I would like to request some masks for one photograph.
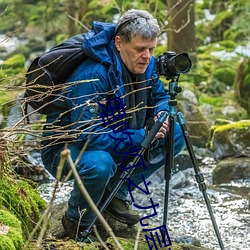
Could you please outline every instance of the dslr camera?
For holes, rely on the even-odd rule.
[[[156,59],[156,66],[157,72],[160,76],[164,76],[167,80],[173,79],[173,78],[178,76],[182,73],[187,73],[190,69],[192,65],[192,61],[187,53],[185,53],[175,54],[177,53],[172,51],[168,51],[166,52],[165,52]]]

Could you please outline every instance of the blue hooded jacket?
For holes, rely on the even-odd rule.
[[[141,128],[137,129],[127,129],[126,133],[114,131],[110,128],[103,126],[102,115],[106,112],[105,105],[100,105],[107,97],[107,92],[114,90],[114,96],[124,101],[124,93],[121,63],[114,52],[115,48],[114,43],[115,25],[111,23],[93,22],[92,29],[86,33],[83,43],[83,47],[88,58],[74,71],[67,81],[68,87],[62,92],[63,98],[55,102],[55,107],[47,117],[47,124],[45,128],[44,136],[48,138],[49,135],[50,140],[45,139],[44,143],[48,148],[51,144],[56,145],[57,143],[63,144],[63,139],[68,139],[72,142],[77,144],[81,149],[88,139],[87,150],[103,150],[109,152],[114,152],[114,149],[120,152],[125,150],[130,144],[139,145],[145,136],[144,124],[141,124]],[[169,95],[164,89],[163,85],[159,78],[155,68],[155,59],[153,56],[145,73],[148,99],[147,107],[153,107],[154,115],[163,110],[168,111],[169,109],[168,105]],[[64,112],[61,110],[69,110]]]

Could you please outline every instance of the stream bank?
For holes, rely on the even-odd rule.
[[[170,181],[170,187],[168,209],[168,231],[170,236],[176,241],[185,242],[191,244],[190,239],[196,239],[205,247],[216,250],[220,250],[202,194],[198,188],[195,180],[193,168],[189,168],[175,172]],[[250,239],[249,235],[250,229],[250,206],[249,202],[250,180],[239,181],[233,181],[227,184],[212,185],[212,172],[215,167],[216,163],[213,158],[207,157],[202,160],[201,170],[204,176],[208,195],[223,242],[227,250],[246,250],[250,249]],[[149,206],[149,199],[151,196],[155,204],[160,203],[156,210],[158,214],[149,221],[154,225],[162,226],[162,219],[164,211],[164,204],[165,182],[160,171],[150,178],[151,184],[149,185],[150,195],[146,196],[136,191],[134,195],[135,203],[141,206]],[[69,197],[72,186],[72,182],[68,182],[61,186],[57,193],[55,203],[58,204],[62,202],[66,202]],[[39,187],[40,193],[46,201],[50,200],[54,182],[43,184]],[[152,210],[138,210],[142,218],[152,214]]]

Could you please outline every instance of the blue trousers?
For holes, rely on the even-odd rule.
[[[100,150],[92,150],[90,151],[85,151],[82,155],[77,165],[77,171],[83,183],[96,205],[99,204],[103,196],[105,190],[113,190],[116,185],[120,180],[119,178],[124,170],[122,168],[119,164],[124,159],[124,155],[113,154]],[[137,164],[139,165],[134,168],[132,175],[128,178],[138,185],[143,181],[141,174],[146,179],[152,175],[156,171],[165,165],[166,149],[164,147],[164,139],[159,139],[154,143],[154,147],[151,151],[151,161],[144,161],[145,166]],[[75,181],[68,204],[68,216],[77,222],[81,216],[80,213],[83,209],[87,209],[81,219],[81,226],[88,226],[91,222],[93,220],[94,214],[90,208],[84,197],[79,189],[78,185]],[[45,167],[55,178],[60,158],[61,149],[54,150],[52,146],[42,151],[42,159]],[[185,144],[181,129],[178,123],[175,123],[174,150],[175,156],[185,148]],[[125,182],[118,191],[116,197],[125,200],[128,194],[128,183]],[[67,145],[71,152],[71,156],[74,162],[80,153],[81,149],[77,147],[74,143]],[[67,175],[70,168],[66,162],[63,171],[63,175]]]

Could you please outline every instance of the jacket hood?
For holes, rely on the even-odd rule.
[[[86,55],[95,60],[108,65],[112,64],[112,60],[111,58],[113,55],[114,42],[115,28],[115,24],[111,23],[107,23],[94,21],[91,30],[85,34],[85,35],[82,46],[85,51]]]

